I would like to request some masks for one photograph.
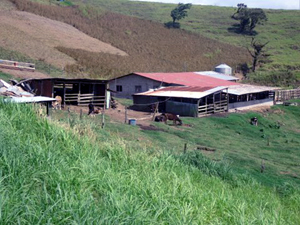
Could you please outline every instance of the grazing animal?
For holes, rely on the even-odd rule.
[[[249,122],[253,125],[257,126],[258,125],[258,121],[257,117],[253,117],[252,119],[251,117],[251,122]]]
[[[161,115],[159,115],[155,117],[155,122],[164,122],[165,118],[165,116]]]
[[[62,101],[62,97],[57,95],[55,98],[57,100],[53,102],[52,105],[54,109],[60,109],[61,110]]]
[[[177,124],[178,121],[179,125],[182,125],[182,121],[183,120],[179,119],[179,116],[174,114],[168,113],[164,113],[160,116],[163,116],[163,120],[161,121],[165,122],[166,125],[168,120],[172,120],[174,125],[178,125]]]

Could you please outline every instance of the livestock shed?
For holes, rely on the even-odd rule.
[[[177,115],[184,116],[196,117],[215,113],[224,112],[228,111],[228,101],[229,99],[227,91],[228,87],[201,87],[174,86],[168,87],[160,88],[156,90],[151,90],[147,92],[135,94],[133,96],[133,101],[136,108],[140,110],[149,110],[151,105],[157,105],[160,112],[172,113]]]
[[[115,91],[114,96],[121,98],[132,98],[133,94],[145,92],[151,89],[156,89],[160,87],[177,86],[188,86],[209,87],[226,86],[237,85],[237,83],[229,81],[228,77],[232,78],[234,76],[222,75],[220,73],[218,78],[206,75],[202,75],[201,73],[191,72],[182,72],[178,73],[133,73],[116,78],[109,81],[109,86],[111,90]],[[227,79],[222,79],[225,77]]]
[[[44,78],[40,79],[28,79],[21,82],[24,84],[29,85],[33,92],[37,95],[51,97],[62,96],[62,105],[71,105],[86,106],[90,103],[93,103],[94,105],[106,108],[109,108],[110,97],[110,93],[111,92],[107,91],[108,87],[108,81],[104,80],[86,79],[78,79],[56,78]]]
[[[240,84],[235,86],[231,86],[228,88],[229,98],[229,109],[236,109],[253,106],[262,105],[273,105],[274,103],[274,96],[275,90],[277,90],[280,88],[261,86],[242,84]]]

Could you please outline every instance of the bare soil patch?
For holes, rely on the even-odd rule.
[[[11,10],[2,10],[2,12],[0,7],[0,45],[4,48],[20,52],[34,59],[41,59],[48,63],[60,68],[62,68],[68,64],[74,64],[75,60],[55,48],[61,46],[73,49],[78,49],[93,52],[99,52],[113,54],[122,56],[126,56],[126,53],[108,44],[91,37],[87,35],[70,25],[26,12]]]

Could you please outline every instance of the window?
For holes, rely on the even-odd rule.
[[[117,92],[122,92],[122,85],[118,85],[116,86]]]
[[[135,85],[135,92],[137,93],[142,91],[142,86],[141,85],[137,85],[136,87]]]

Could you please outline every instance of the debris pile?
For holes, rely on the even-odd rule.
[[[19,86],[14,86],[9,84],[3,80],[0,79],[0,96],[13,97],[33,97],[34,95],[26,91],[22,88]]]

